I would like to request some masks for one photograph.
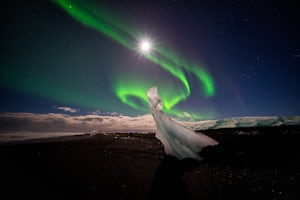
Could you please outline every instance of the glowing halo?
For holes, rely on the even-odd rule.
[[[150,53],[152,49],[152,45],[151,41],[147,39],[144,39],[140,41],[139,44],[139,49],[138,47],[139,51],[143,54],[147,54]]]

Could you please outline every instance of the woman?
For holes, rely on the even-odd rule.
[[[201,133],[196,133],[193,131],[182,126],[171,119],[168,115],[161,111],[162,107],[162,103],[156,87],[151,87],[147,92],[147,94],[151,111],[157,126],[156,137],[163,143],[166,154],[169,155],[174,156],[181,160],[185,158],[193,158],[200,161],[204,159],[197,154],[206,146],[213,146],[218,144],[218,142],[211,138]]]

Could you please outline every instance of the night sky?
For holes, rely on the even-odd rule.
[[[0,88],[1,101],[0,112],[58,113],[68,110],[59,108],[73,108],[78,114],[97,113],[101,115],[114,115],[118,114],[132,116],[149,114],[146,93],[149,88],[156,85],[164,103],[165,112],[173,116],[183,116],[198,119],[211,119],[244,116],[275,116],[300,115],[300,14],[296,5],[287,1],[279,3],[260,1],[189,1],[185,0],[143,1],[126,0],[94,1],[80,1],[9,1],[2,5]],[[151,51],[143,54],[139,48],[139,43],[147,38],[151,44]]]

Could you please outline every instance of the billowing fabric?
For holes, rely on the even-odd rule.
[[[162,107],[162,103],[156,87],[151,87],[147,92],[148,99],[150,108],[155,121],[157,129],[156,133],[156,137],[163,143],[165,152],[168,155],[174,156],[180,159],[189,158],[193,158],[200,161],[203,159],[199,154],[203,147],[216,145],[219,143],[211,138],[201,133],[196,133],[193,131],[184,127],[171,119],[168,115],[161,111]]]

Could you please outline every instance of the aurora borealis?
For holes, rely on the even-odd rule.
[[[203,84],[203,93],[207,96],[212,96],[214,93],[214,85],[212,77],[203,69],[198,66],[192,66],[188,63],[178,59],[178,56],[172,51],[158,45],[153,48],[152,52],[145,54],[146,58],[172,75],[180,82],[182,86],[172,87],[165,86],[166,83],[158,85],[160,89],[163,100],[163,106],[167,112],[179,102],[188,98],[190,94],[190,84],[183,70],[183,69],[190,73],[194,74],[199,81]],[[78,1],[72,1],[58,0],[53,2],[55,2],[75,19],[87,26],[95,29],[116,41],[117,42],[131,50],[137,49],[136,45],[133,41],[139,41],[136,35],[137,31],[131,28],[130,29],[124,24],[109,15],[102,9],[97,10],[93,4],[85,3]],[[117,79],[117,84],[115,87],[115,92],[122,102],[136,109],[148,111],[147,100],[145,91],[156,83],[147,84],[141,79],[136,79],[132,77],[134,83],[126,84],[131,80],[126,80],[123,76],[120,84]],[[89,13],[93,13],[91,8],[96,9],[96,14],[92,15]],[[167,84],[176,85],[173,81]]]
[[[55,0],[46,2],[32,1],[26,3],[19,1],[9,3],[5,8],[2,44],[1,79],[0,84],[2,104],[0,112],[36,112],[40,113],[55,112],[54,106],[65,106],[77,109],[83,113],[96,111],[103,114],[116,113],[133,116],[149,113],[146,91],[156,85],[163,100],[164,111],[175,117],[182,116],[196,120],[235,116],[284,115],[297,115],[300,111],[299,70],[300,44],[296,28],[298,14],[291,5],[271,4],[256,2],[240,2],[210,1],[206,2],[188,1],[165,1],[161,2],[120,0],[106,1]],[[139,42],[145,39],[150,40],[152,44],[150,53],[139,53]]]

